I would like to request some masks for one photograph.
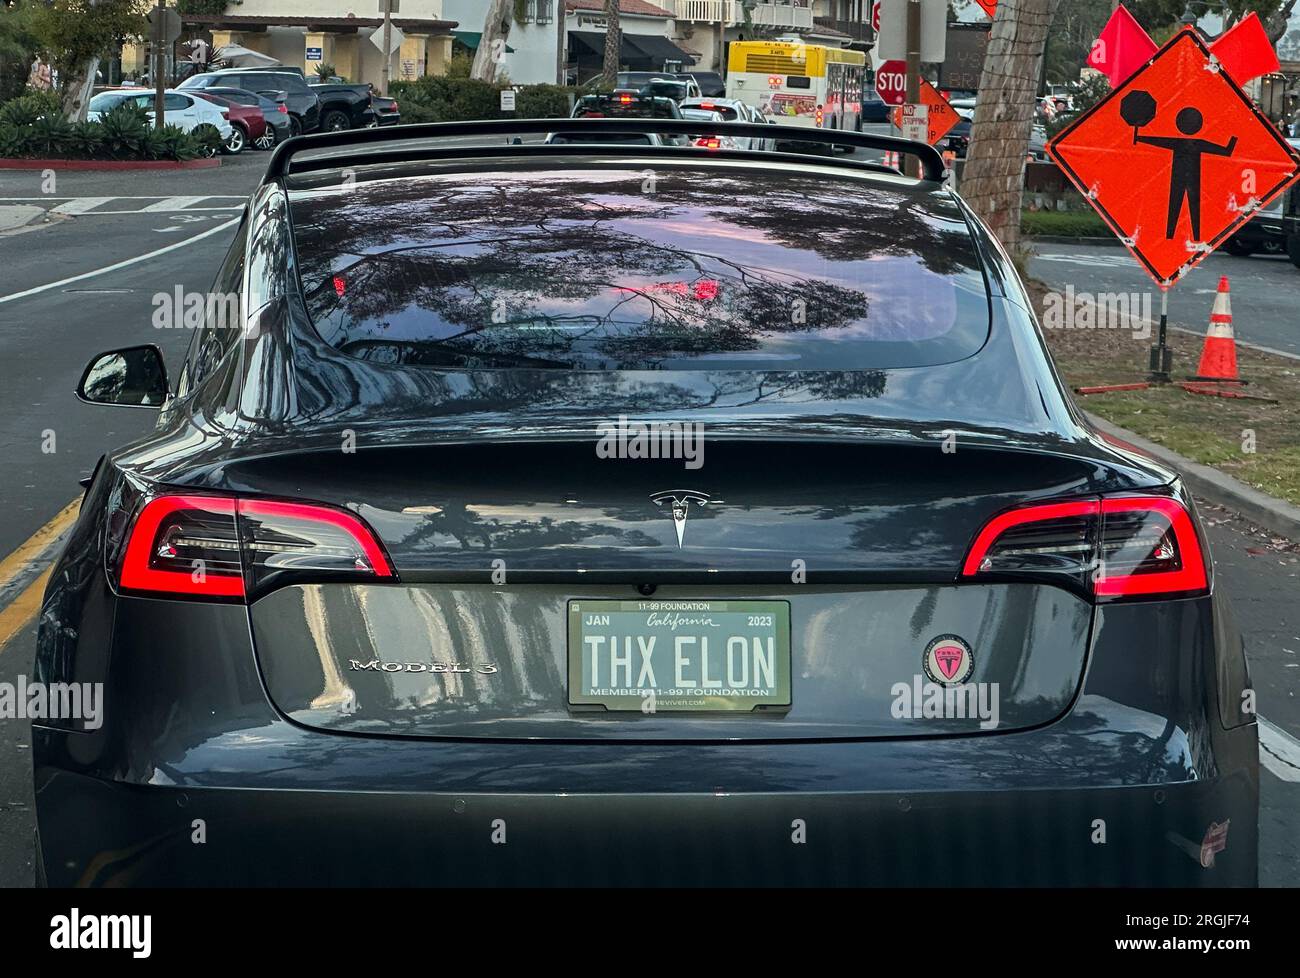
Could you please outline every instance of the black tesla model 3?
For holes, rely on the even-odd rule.
[[[93,402],[158,406],[157,431],[102,458],[44,600],[36,666],[42,681],[105,683],[102,726],[33,725],[40,870],[48,884],[915,884],[1253,885],[1257,877],[1257,740],[1243,652],[1190,497],[1173,472],[1090,429],[1056,376],[1021,284],[1000,245],[944,185],[933,149],[874,136],[837,134],[835,140],[918,155],[924,179],[845,159],[685,147],[502,145],[500,123],[334,134],[283,144],[248,206],[184,363],[164,366],[155,347],[116,350],[91,362],[78,394]],[[597,132],[684,132],[696,122],[569,121]],[[477,133],[485,146],[451,146],[439,136]],[[770,127],[730,124],[738,135],[770,135]],[[547,123],[504,123],[536,135]]]

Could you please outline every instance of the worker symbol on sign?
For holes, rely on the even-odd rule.
[[[1171,151],[1170,185],[1166,232],[1166,239],[1172,239],[1186,199],[1193,240],[1200,241],[1201,163],[1202,155],[1231,156],[1238,142],[1237,136],[1232,136],[1225,146],[1197,137],[1203,126],[1203,115],[1196,107],[1185,107],[1178,112],[1174,123],[1183,136],[1145,136],[1137,134],[1140,128],[1147,125],[1156,117],[1157,105],[1150,92],[1135,89],[1121,100],[1120,113],[1124,121],[1133,127],[1134,144],[1143,143]]]

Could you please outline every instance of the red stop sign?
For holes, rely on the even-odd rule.
[[[871,25],[874,33],[878,34],[880,30],[880,0],[875,0],[872,6],[871,17]]]
[[[876,72],[875,81],[876,91],[885,103],[891,105],[903,105],[906,100],[906,63],[901,60],[892,60],[884,62]]]

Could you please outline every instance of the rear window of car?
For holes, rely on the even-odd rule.
[[[580,99],[574,106],[573,117],[655,118],[670,119],[680,118],[679,113],[674,111],[675,106],[669,100],[626,95],[622,96],[590,96]]]
[[[680,107],[685,116],[689,110],[711,112],[715,112],[725,121],[736,121],[741,117],[736,109],[731,106],[714,103],[689,103]]]
[[[301,177],[290,186],[291,215],[304,301],[322,339],[346,355],[380,362],[457,369],[529,367],[570,370],[842,370],[925,365],[959,359],[976,352],[988,336],[989,309],[984,277],[965,219],[952,197],[905,188],[885,178],[838,177],[821,172],[729,167],[638,167],[614,165],[563,172],[532,165],[493,172],[427,172],[360,181],[340,195],[335,176]]]
[[[141,99],[142,104],[147,95],[140,93],[106,92],[93,96],[87,106],[88,111],[105,113],[125,102]]]

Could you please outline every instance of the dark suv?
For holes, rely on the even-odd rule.
[[[260,69],[226,69],[203,73],[186,78],[178,87],[182,89],[203,89],[215,87],[232,87],[273,97],[277,93],[284,92],[294,135],[315,131],[320,124],[320,99],[300,72],[285,68],[264,68]]]

